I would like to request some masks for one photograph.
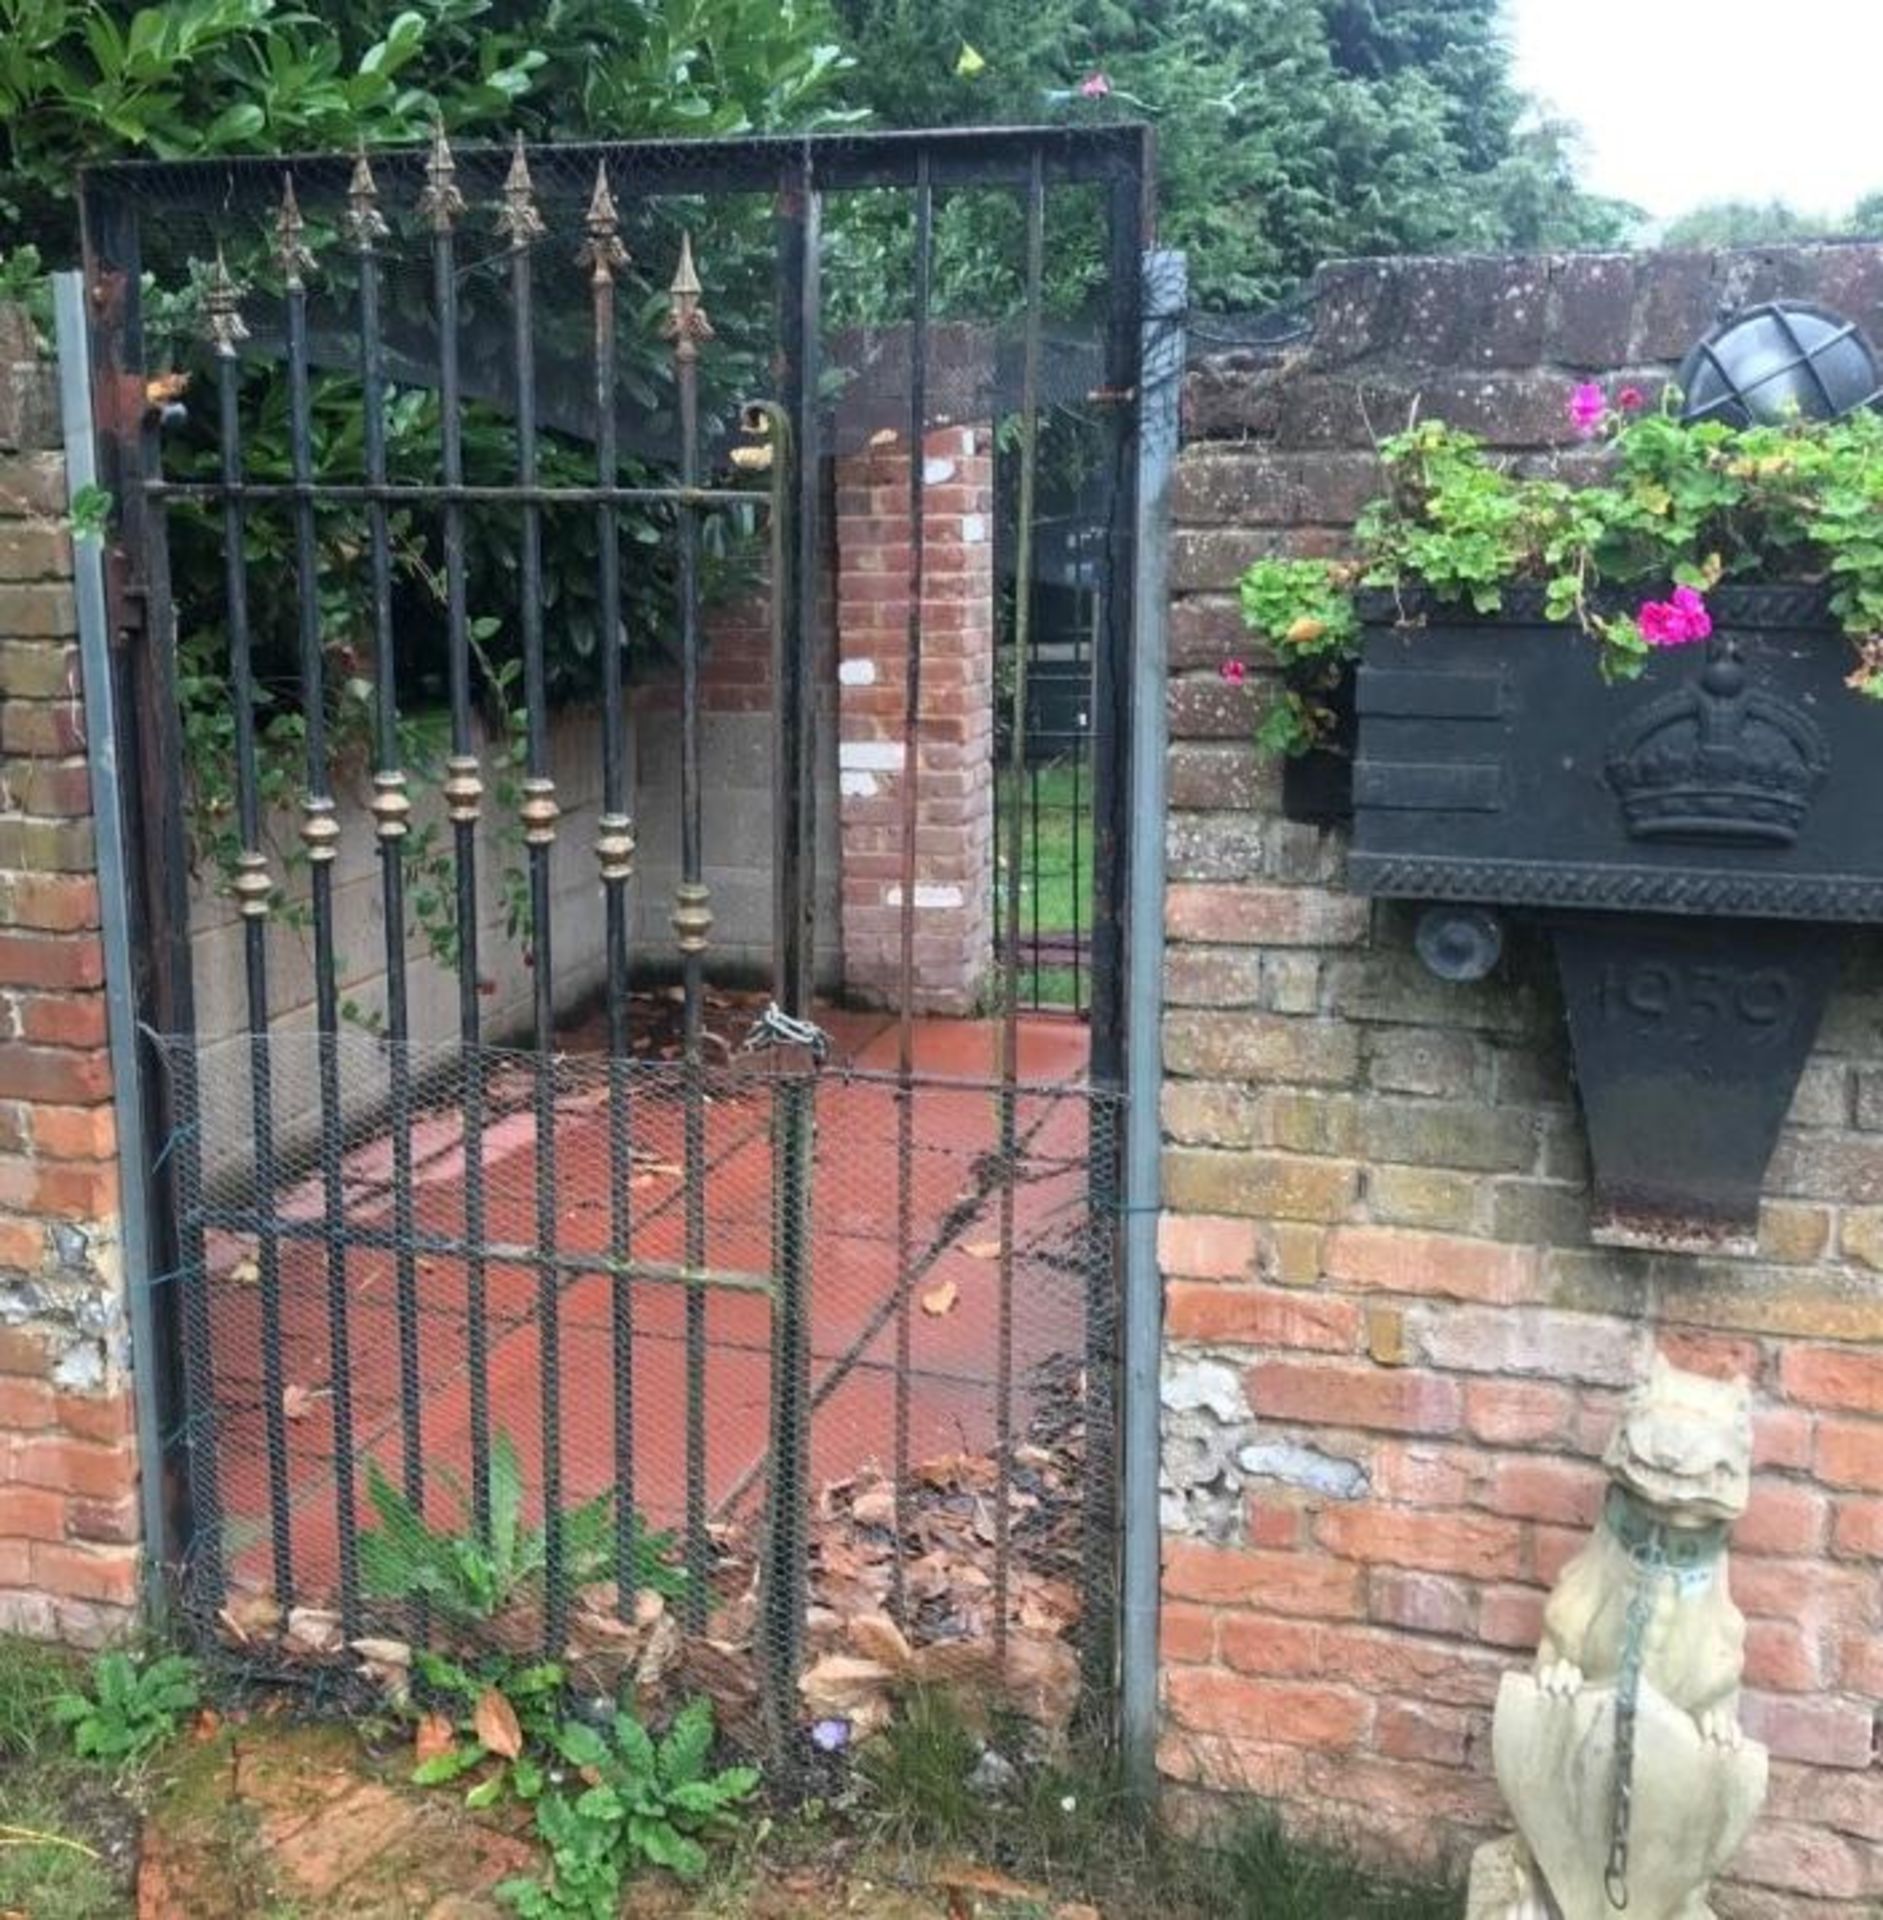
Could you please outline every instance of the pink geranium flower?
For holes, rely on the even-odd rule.
[[[1084,79],[1079,86],[1078,91],[1081,96],[1088,99],[1100,99],[1108,96],[1112,90],[1108,76],[1101,71],[1096,71]]]
[[[1644,396],[1638,387],[1630,385],[1622,388],[1617,395],[1616,404],[1621,411],[1629,413],[1640,411],[1645,404]]]
[[[1711,617],[1700,591],[1689,586],[1675,588],[1669,600],[1662,602],[1645,602],[1638,612],[1637,619],[1643,639],[1652,647],[1673,647],[1706,639],[1714,631]]]
[[[1227,659],[1221,663],[1219,670],[1220,676],[1227,684],[1240,685],[1246,680],[1247,668],[1243,661],[1236,659]]]
[[[1593,382],[1581,382],[1573,388],[1567,403],[1567,412],[1578,434],[1585,438],[1592,437],[1599,429],[1608,409],[1606,397],[1600,385]]]

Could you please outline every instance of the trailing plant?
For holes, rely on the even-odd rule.
[[[75,1752],[81,1757],[122,1765],[134,1764],[177,1733],[180,1717],[196,1709],[200,1698],[195,1662],[180,1654],[165,1654],[148,1661],[120,1650],[103,1653],[93,1666],[88,1689],[64,1692],[52,1704],[53,1719],[70,1729]]]
[[[514,1443],[500,1431],[491,1443],[489,1529],[481,1534],[472,1526],[469,1501],[455,1480],[447,1479],[457,1500],[460,1526],[451,1530],[435,1529],[373,1463],[368,1464],[368,1494],[380,1526],[360,1535],[360,1569],[368,1594],[386,1600],[426,1600],[457,1622],[488,1622],[522,1599],[538,1595],[547,1567],[547,1533],[524,1518],[524,1486]],[[591,1584],[610,1575],[615,1541],[612,1488],[565,1512],[561,1519],[562,1577],[571,1588]],[[683,1591],[687,1574],[670,1562],[672,1536],[636,1525],[636,1585],[672,1599]]]
[[[1284,668],[1283,685],[1258,724],[1258,741],[1271,752],[1299,753],[1327,738],[1329,690],[1361,642],[1357,594],[1382,591],[1492,616],[1515,586],[1540,588],[1548,617],[1575,625],[1595,643],[1600,671],[1614,680],[1636,676],[1656,650],[1705,640],[1713,626],[1705,595],[1723,583],[1780,581],[1822,586],[1829,612],[1856,650],[1848,685],[1867,698],[1883,696],[1883,417],[1868,409],[1840,419],[1738,427],[1719,421],[1681,422],[1671,392],[1660,409],[1648,409],[1634,388],[1613,397],[1587,382],[1571,393],[1569,412],[1585,438],[1604,442],[1598,476],[1572,481],[1557,463],[1537,473],[1494,458],[1476,437],[1440,421],[1422,421],[1381,445],[1386,490],[1359,516],[1351,559],[1266,559],[1253,564],[1239,583],[1243,616]],[[1230,662],[1225,677],[1242,678],[1243,663]]]

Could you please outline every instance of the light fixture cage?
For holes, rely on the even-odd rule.
[[[1779,424],[1792,419],[1834,419],[1877,404],[1883,393],[1877,355],[1860,327],[1833,310],[1803,301],[1776,300],[1749,307],[1729,317],[1689,351],[1677,374],[1684,421],[1722,420],[1736,427]]]

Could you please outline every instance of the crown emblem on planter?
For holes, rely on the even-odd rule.
[[[1698,841],[1775,846],[1791,844],[1828,769],[1829,751],[1820,729],[1803,710],[1751,686],[1734,642],[1716,642],[1704,670],[1688,688],[1651,704],[1625,721],[1610,739],[1607,778],[1619,798],[1630,834],[1637,839]]]

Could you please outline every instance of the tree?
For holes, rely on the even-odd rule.
[[[847,91],[881,121],[926,124],[1088,117],[1148,117],[1158,130],[1161,236],[1189,254],[1193,296],[1200,305],[1234,309],[1273,303],[1329,257],[1365,253],[1613,243],[1626,232],[1629,210],[1582,195],[1574,183],[1572,142],[1560,124],[1533,119],[1512,80],[1499,0],[1159,0],[1158,5],[1076,0],[835,0],[855,60]]]
[[[1801,213],[1778,199],[1763,203],[1730,200],[1703,204],[1669,222],[1661,238],[1667,247],[1703,249],[1740,247],[1802,241],[1821,237],[1833,228],[1819,218]]]

